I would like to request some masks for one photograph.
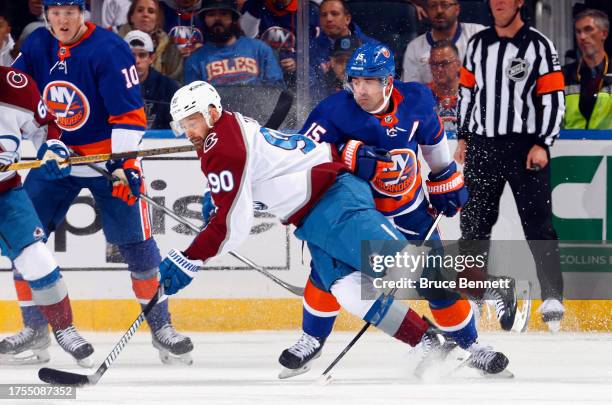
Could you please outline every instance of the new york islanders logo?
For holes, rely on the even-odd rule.
[[[173,43],[179,48],[192,47],[197,43],[203,43],[203,34],[198,28],[189,26],[175,26],[169,31],[168,35]]]
[[[43,94],[43,99],[48,109],[53,112],[57,119],[57,124],[63,129],[67,131],[74,131],[80,129],[88,120],[90,113],[90,106],[88,100],[84,94],[78,87],[71,83],[64,81],[51,81],[45,88]]]
[[[371,182],[374,189],[381,194],[392,197],[398,197],[412,191],[417,181],[418,171],[418,161],[415,152],[410,149],[396,149],[389,152],[394,166],[389,169],[385,169],[380,173],[377,174]]]

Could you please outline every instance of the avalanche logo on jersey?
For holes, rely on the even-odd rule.
[[[375,191],[387,196],[394,197],[402,196],[411,191],[414,187],[417,181],[417,176],[419,172],[418,167],[418,161],[415,153],[413,150],[405,148],[406,149],[395,149],[390,151],[391,158],[393,162],[393,167],[389,169],[385,169],[380,173],[375,176],[371,183]]]
[[[65,81],[52,81],[44,88],[43,97],[48,109],[57,117],[57,124],[63,129],[67,131],[74,131],[79,129],[87,122],[90,112],[90,106],[88,100],[82,91],[73,84]]]

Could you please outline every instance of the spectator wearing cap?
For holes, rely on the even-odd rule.
[[[408,44],[404,55],[402,80],[406,82],[414,81],[426,84],[432,81],[432,76],[429,64],[429,58],[432,45],[436,42],[442,40],[450,40],[459,50],[460,61],[464,57],[469,39],[476,33],[486,28],[479,24],[459,23],[460,7],[458,0],[426,0],[426,11],[432,28],[424,34],[417,37]]]
[[[271,48],[262,41],[244,36],[238,20],[240,15],[235,6],[235,2],[230,0],[209,0],[203,7],[204,31],[205,45],[198,50],[185,61],[184,83],[190,83],[196,80],[204,80],[216,86],[221,85],[262,84],[283,86],[283,74]]]
[[[154,46],[155,59],[152,68],[176,81],[181,81],[183,74],[183,64],[184,60],[179,50],[173,43],[167,34],[162,28],[164,16],[161,12],[159,0],[134,0],[129,9],[127,15],[128,23],[120,27],[118,32],[120,36],[124,37],[129,32],[135,30],[139,30],[148,34],[152,39]]]
[[[152,68],[156,56],[154,52],[154,47],[152,39],[147,33],[137,30],[133,30],[128,33],[124,39],[130,47],[135,59],[135,64],[141,87],[141,93],[144,100],[145,110],[147,117],[147,129],[168,129],[172,120],[169,109],[170,102],[174,93],[178,90],[179,86],[176,82]]]
[[[12,53],[15,43],[11,35],[11,25],[10,18],[6,9],[2,9],[0,12],[0,66],[9,66],[13,63],[14,59]]]
[[[311,45],[310,62],[315,70],[314,73],[317,77],[323,75],[330,70],[330,50],[336,40],[342,37],[353,36],[359,39],[363,43],[379,43],[376,40],[364,34],[358,26],[352,22],[352,18],[349,9],[344,0],[323,0],[320,5],[319,16],[320,32]]]
[[[322,92],[312,96],[314,102],[317,102],[330,95],[344,88],[346,64],[352,54],[362,43],[360,39],[353,35],[341,37],[336,40],[330,50],[330,69],[324,74],[323,79],[324,86],[312,90],[316,93],[319,88]]]

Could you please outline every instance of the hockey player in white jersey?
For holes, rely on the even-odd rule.
[[[43,227],[27,194],[23,188],[19,174],[14,171],[0,171],[0,248],[2,255],[11,259],[18,276],[15,281],[18,294],[26,287],[31,292],[22,311],[37,307],[52,327],[53,333],[59,345],[83,366],[90,366],[93,348],[76,330],[73,324],[69,297],[57,263],[45,244],[46,237]],[[41,98],[34,80],[28,75],[8,67],[0,67],[0,165],[8,165],[21,160],[21,144],[24,139],[31,139],[38,150],[38,158],[47,161],[39,169],[42,175],[49,178],[62,178],[69,174],[70,166],[60,166],[57,162],[69,156],[67,147],[58,139],[61,131],[54,121],[54,116],[48,112]],[[17,334],[0,341],[0,363],[19,364],[36,363],[50,361],[47,349],[51,343],[46,321],[43,328],[35,329],[27,327]]]
[[[189,284],[203,262],[237,248],[249,235],[253,220],[253,207],[275,215],[284,223],[296,225],[295,235],[308,244],[324,287],[333,294],[345,309],[377,327],[386,333],[412,346],[424,341],[432,354],[442,352],[441,343],[444,339],[438,330],[406,305],[385,294],[376,294],[370,277],[360,271],[360,244],[362,240],[406,240],[375,207],[372,194],[366,182],[350,174],[340,161],[333,145],[316,142],[302,134],[286,135],[260,126],[257,122],[238,113],[223,110],[216,90],[206,82],[197,81],[178,90],[170,104],[174,130],[185,133],[197,148],[202,170],[208,181],[215,210],[203,231],[196,237],[187,249],[172,249],[160,265],[160,278],[167,294],[174,294]],[[360,156],[357,165],[372,163],[389,164],[386,157],[372,151]],[[362,299],[362,288],[371,290],[373,299]]]

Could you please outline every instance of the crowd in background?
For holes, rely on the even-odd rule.
[[[423,82],[432,89],[447,130],[455,130],[458,76],[469,37],[491,23],[487,0],[403,0],[388,1],[368,0],[354,1],[327,0],[309,1],[308,29],[298,30],[298,0],[90,0],[86,18],[103,27],[114,31],[128,41],[133,52],[146,106],[149,129],[164,129],[169,127],[168,105],[172,95],[180,85],[203,79],[216,86],[229,107],[258,117],[264,124],[275,109],[288,112],[295,99],[298,65],[298,37],[302,32],[309,35],[307,76],[311,108],[325,97],[343,88],[345,64],[352,52],[363,43],[385,43],[394,52],[397,63],[398,80]],[[611,128],[610,118],[589,119],[593,113],[600,116],[610,115],[612,103],[606,53],[604,47],[608,31],[607,16],[590,16],[592,23],[576,28],[577,55],[575,64],[564,68],[568,105],[579,109],[566,123],[566,128]],[[0,65],[10,65],[18,53],[20,45],[32,31],[44,25],[42,0],[1,0],[0,5]],[[293,127],[296,120],[287,119],[282,126]],[[524,7],[525,20],[530,23],[529,7]]]

